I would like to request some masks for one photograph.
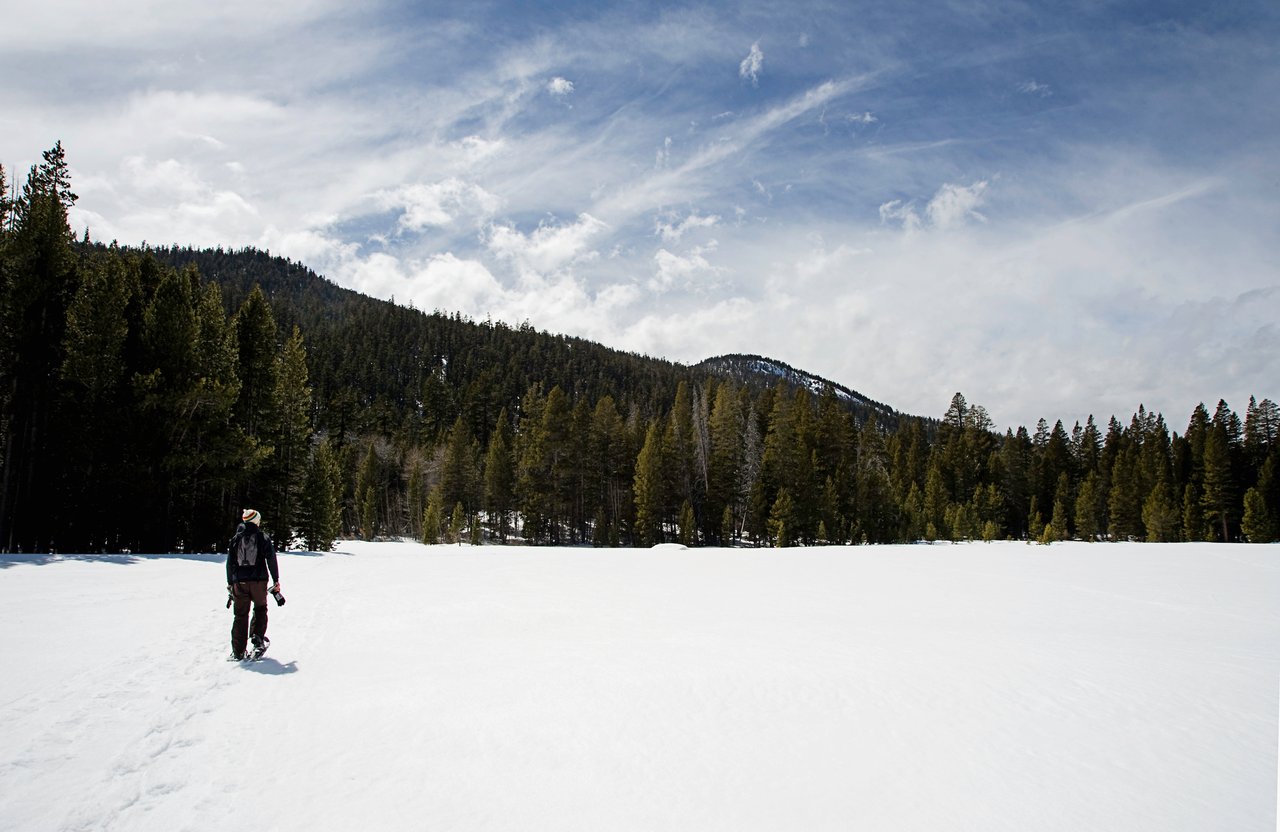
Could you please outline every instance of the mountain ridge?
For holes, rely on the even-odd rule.
[[[729,380],[757,389],[783,382],[790,391],[803,387],[818,396],[828,385],[841,403],[860,421],[873,416],[885,427],[894,427],[901,418],[912,418],[849,387],[770,357],[752,354],[726,354],[687,364],[618,348],[584,338],[536,329],[526,321],[517,326],[495,321],[476,321],[458,313],[425,310],[370,296],[341,285],[300,262],[251,247],[239,250],[144,246],[132,250],[179,269],[194,264],[204,279],[219,284],[227,312],[235,311],[256,283],[270,301],[282,333],[297,324],[306,338],[314,385],[323,398],[339,386],[338,379],[356,379],[367,405],[383,400],[398,412],[413,405],[406,392],[430,384],[433,377],[463,392],[499,365],[506,365],[497,400],[484,407],[485,420],[471,420],[479,436],[501,406],[512,408],[531,383],[541,383],[548,389],[557,385],[571,395],[598,399],[607,394],[634,402],[645,412],[658,413],[669,404],[679,381]],[[379,337],[392,332],[404,350],[393,349]],[[442,414],[434,426],[441,429],[453,420]],[[378,357],[374,364],[356,358],[366,354]]]

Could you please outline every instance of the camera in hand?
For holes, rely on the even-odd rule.
[[[286,600],[279,588],[273,587],[271,593],[275,600],[278,606],[282,606],[285,604]]]

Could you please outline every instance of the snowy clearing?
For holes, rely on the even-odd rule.
[[[285,608],[270,607],[271,652],[259,664],[230,664],[222,556],[0,556],[0,817],[0,829],[206,830],[245,822],[262,829],[603,830],[1274,830],[1276,823],[1277,714],[1280,703],[1280,546],[995,544],[758,550],[631,550],[429,547],[408,543],[342,542],[337,553],[281,555]]]

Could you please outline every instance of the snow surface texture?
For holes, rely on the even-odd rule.
[[[1019,544],[747,550],[622,550],[426,547],[414,544],[342,542],[338,553],[282,555],[286,607],[270,606],[272,651],[257,664],[226,663],[230,634],[221,556],[0,557],[0,827],[7,830],[358,829],[525,830],[1273,830],[1276,820],[1278,682],[1280,678],[1280,546]]]

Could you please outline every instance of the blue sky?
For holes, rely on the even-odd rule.
[[[0,163],[21,173],[56,139],[65,143],[80,198],[72,225],[106,241],[262,247],[301,261],[343,285],[405,304],[521,323],[688,363],[726,352],[760,352],[824,375],[908,412],[939,416],[956,390],[986,407],[1000,426],[1130,415],[1141,402],[1180,429],[1196,402],[1280,396],[1280,107],[1280,8],[1273,3],[1019,3],[1015,2],[710,4],[341,3],[328,0],[200,5],[141,0],[102,4],[56,0],[6,9],[0,46]]]

